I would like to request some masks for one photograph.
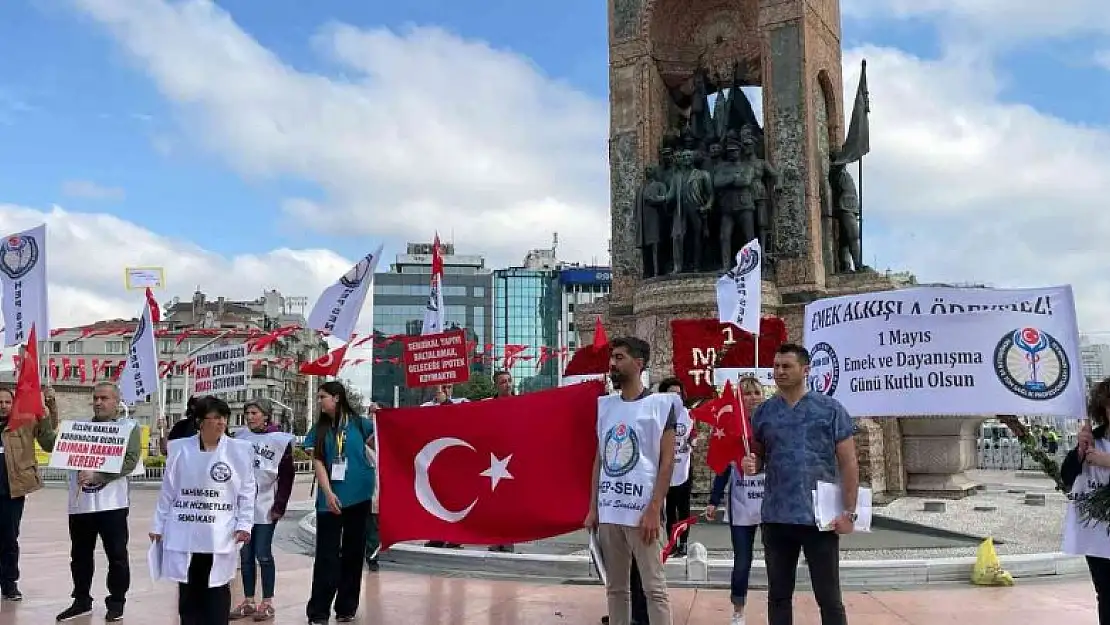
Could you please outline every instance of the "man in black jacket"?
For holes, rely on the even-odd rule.
[[[173,425],[168,433],[162,440],[160,445],[161,453],[165,456],[168,452],[168,441],[182,438],[186,438],[197,434],[197,425],[193,415],[198,403],[201,398],[195,395],[188,400],[185,413],[182,419],[177,422]]]

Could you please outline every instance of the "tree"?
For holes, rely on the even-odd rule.
[[[359,409],[366,408],[367,404],[365,399],[359,390],[352,386],[349,380],[345,379],[340,379],[341,382],[346,392],[349,401],[352,407]]]
[[[495,396],[495,388],[492,379],[486,375],[474,375],[473,373],[467,382],[454,386],[453,391],[453,397],[467,399],[471,401],[476,401]]]

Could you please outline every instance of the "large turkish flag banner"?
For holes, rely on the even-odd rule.
[[[588,511],[594,458],[597,452],[597,400],[605,391],[601,382],[588,382],[514,397],[422,408],[382,409],[376,415],[380,480],[379,519],[382,548],[408,540],[433,540],[476,545],[511,544],[561,535],[581,528]]]

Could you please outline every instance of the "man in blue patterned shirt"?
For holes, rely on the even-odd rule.
[[[853,532],[859,477],[851,417],[837,400],[806,388],[811,356],[803,346],[788,343],[781,346],[774,359],[774,376],[779,392],[757,409],[751,422],[755,441],[753,452],[742,463],[746,474],[755,475],[762,469],[766,475],[764,500],[762,506],[762,532],[768,580],[768,625],[793,625],[792,603],[799,555],[804,552],[810,573],[814,595],[820,609],[822,625],[847,625],[839,583],[839,536]],[[842,486],[845,510],[833,525],[833,531],[822,531],[817,527],[812,495],[818,481],[838,483]]]

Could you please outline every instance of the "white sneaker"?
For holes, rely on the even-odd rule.
[[[730,625],[745,625],[745,617],[739,614],[733,613]]]

